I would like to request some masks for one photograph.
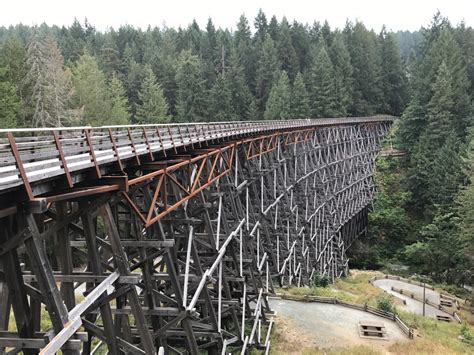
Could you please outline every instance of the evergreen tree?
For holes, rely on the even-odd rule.
[[[18,97],[16,92],[16,88],[14,84],[6,80],[8,76],[6,67],[0,67],[0,128],[14,128],[18,127],[17,121],[19,113],[20,105],[20,101]]]
[[[472,276],[471,272],[474,267],[474,184],[474,131],[471,131],[469,143],[466,156],[464,163],[464,173],[467,178],[466,184],[460,191],[457,197],[458,213],[460,217],[460,234],[461,244],[465,256],[466,264],[464,268],[464,272],[461,276],[461,282],[467,282],[471,281]]]
[[[111,81],[109,85],[108,95],[110,102],[110,109],[108,119],[101,124],[112,125],[125,125],[130,123],[130,116],[128,102],[125,90],[121,82],[116,75],[113,75]]]
[[[344,31],[346,38],[346,42],[350,55],[353,72],[352,106],[350,112],[353,116],[361,116],[374,114],[383,98],[383,93],[380,80],[380,59],[378,55],[376,34],[369,32],[361,22],[356,22],[355,25],[348,24]]]
[[[176,74],[177,94],[177,102],[176,106],[177,114],[177,121],[182,122],[202,121],[208,119],[206,112],[207,108],[207,96],[205,90],[204,81],[202,77],[202,66],[198,57],[194,55],[189,51],[183,51],[180,55]]]
[[[296,76],[293,86],[291,95],[290,112],[289,117],[293,119],[302,118],[310,118],[310,107],[308,93],[304,81],[303,75],[299,72]]]
[[[428,218],[434,217],[434,205],[451,205],[462,178],[460,174],[461,166],[455,127],[455,111],[452,86],[452,76],[445,62],[440,65],[436,80],[433,84],[433,96],[429,103],[427,116],[428,124],[414,148],[407,180],[409,189],[412,194],[413,205]],[[447,189],[440,195],[440,189]]]
[[[332,42],[334,34],[331,30],[330,26],[327,20],[325,20],[320,30],[320,34],[324,40],[326,44],[330,47],[332,44]]]
[[[436,79],[432,86],[433,88],[433,95],[428,105],[428,126],[426,131],[433,139],[432,143],[437,147],[441,146],[450,132],[455,134],[454,126],[455,122],[455,113],[456,109],[455,105],[453,89],[452,75],[445,61],[440,66]]]
[[[282,70],[285,70],[288,74],[290,80],[292,83],[296,75],[299,70],[299,65],[297,55],[292,43],[292,40],[290,31],[290,27],[286,18],[287,17],[283,17],[282,22],[281,20],[277,46],[277,50]]]
[[[470,83],[468,79],[467,72],[459,47],[454,38],[451,30],[436,23],[429,33],[425,35],[430,44],[425,50],[424,54],[415,65],[413,84],[413,94],[407,109],[404,114],[401,123],[399,138],[405,149],[413,149],[427,124],[429,103],[434,95],[434,88],[433,83],[436,79],[443,60],[450,73],[450,81],[453,104],[451,112],[456,118],[453,124],[458,136],[463,140],[466,134],[466,128],[472,124],[469,90]]]
[[[105,74],[100,70],[96,59],[86,52],[79,59],[72,70],[73,74],[73,81],[75,92],[73,99],[74,106],[80,109],[81,123],[85,125],[101,125],[108,120],[110,107],[108,95],[108,89]]]
[[[136,114],[136,109],[140,102],[139,93],[141,89],[146,73],[146,68],[132,59],[128,67],[127,71],[127,75],[124,79],[124,84],[130,105],[130,111],[132,118],[132,122],[135,122]],[[151,69],[151,65],[147,66]]]
[[[301,73],[305,73],[311,62],[310,50],[311,44],[311,39],[306,26],[296,21],[294,21],[290,29],[291,38],[293,47],[294,47],[298,62]]]
[[[193,19],[192,23],[189,25],[185,33],[185,42],[187,43],[186,47],[190,49],[193,54],[198,55],[201,53],[201,46],[202,42],[203,34],[200,28],[195,19]]]
[[[310,96],[311,110],[312,117],[333,117],[336,113],[336,97],[335,76],[334,69],[323,42],[318,47],[316,54],[314,54],[313,62],[308,74],[308,91]]]
[[[268,27],[268,25],[266,17],[262,9],[259,9],[259,11],[254,21],[254,26],[256,30],[255,38],[260,41],[264,41],[267,33]]]
[[[31,121],[26,124],[36,127],[61,126],[68,123],[69,116],[68,113],[69,104],[72,93],[71,77],[70,72],[64,69],[63,58],[55,41],[51,36],[41,36],[36,32],[28,44],[26,57],[27,71],[23,84],[29,91],[28,103],[32,110]]]
[[[6,68],[6,71],[3,75],[4,80],[7,80],[14,85],[17,89],[18,96],[21,97],[21,86],[22,80],[25,76],[27,71],[25,64],[25,58],[26,54],[25,49],[19,38],[15,37],[7,39],[0,48],[0,65]]]
[[[465,63],[468,77],[469,81],[471,84],[469,90],[469,95],[471,98],[474,97],[474,61],[471,59],[474,58],[474,29],[462,22],[454,31],[454,35],[457,42],[463,58],[463,62]]]
[[[25,100],[25,94],[23,84],[23,79],[26,75],[27,71],[25,60],[26,53],[23,45],[18,37],[12,37],[6,41],[0,48],[0,68],[3,68],[0,81],[5,82],[3,89],[5,103],[4,106],[12,107],[17,105],[11,106],[12,99],[15,103],[18,98],[19,103],[17,115],[15,119],[15,126],[24,126],[27,113],[27,108]],[[13,99],[10,92],[12,84],[15,91],[15,95],[16,99]],[[6,113],[4,113],[5,119],[11,115]],[[4,109],[10,112],[10,110]]]
[[[240,64],[244,69],[245,78],[248,86],[253,88],[255,85],[255,64],[256,60],[252,42],[250,29],[248,21],[244,15],[241,16],[237,25],[237,30],[234,37],[235,41],[235,47],[237,52],[238,58]]]
[[[63,26],[60,31],[61,37],[59,41],[60,46],[66,62],[68,63],[77,61],[78,59],[84,52],[86,45],[87,36],[94,31],[92,27],[88,24],[86,19],[84,26],[75,18],[71,26],[67,28]]]
[[[256,94],[257,106],[260,112],[264,112],[267,99],[275,79],[275,75],[278,71],[279,66],[276,49],[273,41],[269,35],[267,35],[263,43],[257,66],[256,79]]]
[[[176,80],[177,65],[176,61],[177,54],[176,49],[176,45],[174,37],[174,31],[170,30],[163,33],[163,41],[160,46],[160,49],[156,60],[156,64],[152,67],[164,91],[165,97],[170,108],[170,112],[172,115],[176,115],[177,85]]]
[[[212,106],[211,104],[212,119],[218,121],[234,120],[234,113],[232,107],[232,103],[231,90],[228,78],[227,79],[227,74],[225,71],[218,74],[215,84],[211,91],[211,98]]]
[[[432,223],[427,224],[421,229],[419,241],[407,247],[405,253],[408,259],[418,264],[419,269],[421,273],[431,275],[436,282],[446,281],[453,282],[459,275],[459,269],[463,262],[463,249],[464,245],[459,236],[459,218],[451,211],[447,211],[436,215]]]
[[[279,37],[279,24],[277,19],[276,16],[272,16],[267,29],[267,33],[269,34],[271,39],[276,42],[278,41]]]
[[[108,78],[115,74],[119,73],[122,66],[122,62],[120,58],[120,53],[116,41],[117,34],[112,28],[111,31],[105,34],[104,42],[100,50],[99,62],[101,70],[105,73]]]
[[[352,68],[350,55],[345,44],[343,35],[339,32],[336,32],[333,38],[332,44],[329,51],[331,60],[334,66],[335,80],[336,104],[335,116],[344,117],[348,115],[349,110],[352,105]]]
[[[216,30],[213,23],[209,17],[207,24],[201,47],[201,52],[203,64],[203,75],[206,80],[206,84],[207,88],[211,88],[215,82],[218,70],[221,64],[221,51],[218,47],[217,40],[217,35]]]
[[[161,87],[156,81],[156,78],[150,66],[147,66],[145,70],[145,75],[141,89],[138,94],[140,101],[139,105],[137,106],[136,121],[143,124],[149,124],[164,123],[169,120],[168,111],[169,109]]]
[[[437,209],[446,210],[453,206],[454,201],[458,191],[459,187],[463,181],[464,177],[462,169],[462,163],[459,146],[460,145],[454,134],[450,134],[445,138],[445,142],[441,147],[432,161],[427,187],[428,201],[430,208],[425,210],[425,215],[430,216],[433,212],[431,206],[436,206]]]
[[[237,55],[233,49],[229,56],[228,65],[224,71],[219,74],[215,85],[211,93],[212,99],[212,107],[210,111],[213,113],[213,119],[221,120],[244,120],[251,119],[253,112],[252,113],[253,97],[246,83],[243,75],[244,71],[238,60]]]
[[[398,45],[394,37],[393,33],[388,33],[384,26],[379,36],[379,42],[382,67],[381,70],[381,86],[383,89],[383,95],[384,99],[382,104],[380,104],[379,112],[387,113],[398,116],[403,112],[407,98],[407,84],[405,74],[403,69]]]
[[[288,75],[285,71],[281,71],[280,75],[278,79],[275,83],[270,93],[269,98],[266,105],[266,109],[264,115],[264,119],[269,120],[277,120],[286,119],[290,118],[290,110],[291,92]]]

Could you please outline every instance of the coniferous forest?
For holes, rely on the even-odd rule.
[[[408,153],[403,158],[380,158],[377,171],[379,192],[370,216],[371,227],[368,237],[360,239],[352,250],[352,266],[376,268],[398,265],[409,267],[411,271],[431,276],[435,281],[461,284],[470,282],[473,267],[474,205],[474,146],[473,113],[474,81],[474,29],[463,24],[455,25],[438,13],[429,25],[415,32],[401,31],[395,33],[383,28],[378,34],[360,22],[348,21],[343,29],[334,29],[328,22],[308,24],[267,17],[261,10],[253,20],[241,15],[234,30],[216,28],[210,18],[204,29],[194,21],[186,28],[149,27],[145,30],[127,26],[100,32],[87,22],[74,21],[69,27],[16,25],[8,28],[0,27],[0,128],[160,123],[171,122],[275,119],[360,116],[387,114],[401,117],[394,126],[391,143]]]

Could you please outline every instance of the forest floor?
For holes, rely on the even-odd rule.
[[[285,293],[293,295],[312,295],[332,297],[347,301],[377,306],[377,300],[381,298],[390,298],[400,317],[405,323],[415,329],[415,339],[411,341],[403,340],[382,344],[368,344],[355,341],[352,343],[343,341],[335,343],[328,347],[322,343],[314,344],[314,336],[308,335],[308,329],[296,322],[293,315],[286,317],[283,311],[278,314],[271,338],[271,354],[356,354],[425,354],[429,355],[442,354],[474,354],[474,347],[460,340],[460,335],[474,335],[473,315],[465,309],[459,312],[464,324],[452,322],[447,323],[428,318],[402,310],[400,300],[386,293],[381,289],[368,282],[370,278],[381,273],[376,272],[352,270],[351,275],[343,279],[339,279],[333,284],[327,287],[279,289],[277,293]],[[313,317],[313,313],[308,312],[306,317]],[[309,304],[303,304],[304,308]],[[383,320],[385,324],[390,322]],[[318,332],[317,328],[313,332]]]

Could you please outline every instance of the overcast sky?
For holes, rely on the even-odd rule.
[[[82,21],[86,17],[99,31],[125,24],[145,28],[149,25],[158,26],[165,24],[170,27],[186,26],[194,19],[203,27],[210,16],[217,27],[234,28],[240,14],[245,13],[253,28],[253,19],[261,7],[269,19],[274,14],[279,19],[285,14],[290,21],[295,19],[301,22],[311,23],[315,20],[320,21],[327,19],[332,27],[343,27],[347,18],[353,20],[358,19],[363,21],[367,27],[379,30],[383,24],[395,31],[400,29],[415,30],[428,25],[433,14],[439,9],[455,25],[463,20],[469,25],[474,26],[474,0],[323,0],[234,0],[230,1],[220,0],[199,0],[193,1],[171,0],[26,0],[2,0],[0,14],[0,24],[5,26],[21,23],[29,25],[45,22],[50,25],[70,25],[75,17]]]

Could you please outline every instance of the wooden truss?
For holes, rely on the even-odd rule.
[[[272,321],[267,296],[274,293],[275,287],[309,285],[318,274],[334,279],[348,272],[347,249],[355,238],[367,230],[367,209],[375,191],[372,173],[381,142],[391,123],[382,121],[288,131],[261,133],[257,136],[215,140],[192,146],[175,147],[162,156],[136,156],[136,164],[122,166],[117,159],[116,173],[103,174],[100,169],[86,182],[77,183],[68,177],[63,187],[37,195],[27,190],[28,199],[24,204],[2,210],[0,217],[0,353],[53,354],[61,349],[64,354],[88,354],[108,352],[112,354],[166,354],[245,352],[252,347],[269,350]]]

